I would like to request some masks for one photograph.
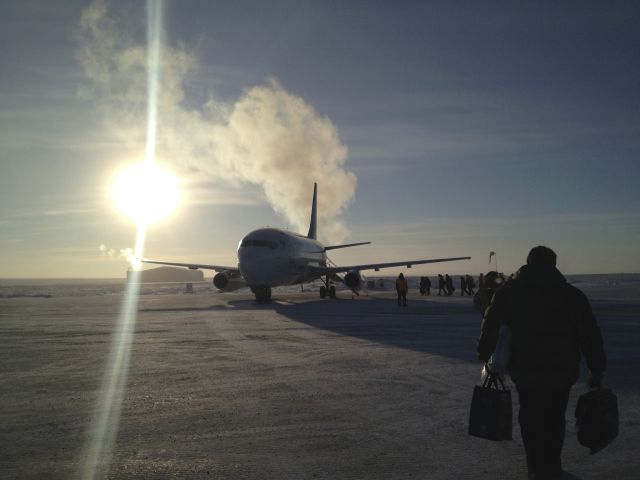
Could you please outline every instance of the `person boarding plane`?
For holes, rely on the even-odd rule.
[[[372,242],[364,242],[329,246],[325,246],[317,240],[317,183],[314,184],[309,232],[306,236],[289,231],[275,228],[260,228],[249,233],[240,241],[237,251],[238,264],[234,267],[228,266],[171,262],[143,259],[142,262],[156,264],[184,267],[191,269],[209,269],[217,272],[213,279],[213,284],[222,292],[235,290],[248,286],[254,294],[258,302],[270,301],[272,287],[308,283],[321,278],[324,284],[320,289],[320,298],[336,297],[335,286],[329,284],[331,280],[342,282],[357,295],[363,282],[361,271],[403,266],[409,268],[413,265],[471,259],[471,257],[461,257],[391,262],[344,266],[332,266],[327,256],[327,251],[336,249],[368,244]]]

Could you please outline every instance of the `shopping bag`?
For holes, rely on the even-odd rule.
[[[617,437],[619,426],[619,415],[616,395],[612,393],[610,389],[600,388],[590,391],[580,396],[577,403],[575,412],[578,442],[584,446],[590,448],[590,454],[593,455],[607,446]]]
[[[511,391],[504,386],[502,378],[498,374],[488,371],[483,384],[475,386],[471,403],[468,434],[474,436],[495,441],[512,440],[512,412]]]

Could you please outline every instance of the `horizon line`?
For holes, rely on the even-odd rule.
[[[126,276],[122,277],[0,277],[0,281],[19,280],[84,280],[82,281],[91,280],[127,280]],[[640,275],[640,272],[603,272],[581,273],[561,273],[565,276],[588,275]],[[414,275],[408,274],[404,275],[409,277],[432,276],[437,276],[437,274],[430,274],[422,275],[418,274]],[[396,276],[395,274],[385,275],[375,274],[377,275],[369,275],[373,277]],[[153,283],[184,283],[187,281],[179,281],[177,282],[150,282]],[[190,283],[199,283],[199,281],[191,281]],[[461,275],[459,274],[449,274],[452,275]],[[484,274],[487,272],[480,272]],[[480,274],[474,274],[477,276]]]

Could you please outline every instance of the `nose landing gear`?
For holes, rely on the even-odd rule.
[[[268,303],[271,299],[271,287],[263,287],[257,286],[259,287],[251,287],[251,290],[254,294],[258,303]]]

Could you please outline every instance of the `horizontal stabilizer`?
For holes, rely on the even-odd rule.
[[[371,242],[358,242],[360,243],[345,244],[341,245],[327,246],[325,247],[325,251],[336,249],[345,248],[349,247],[362,245],[371,244]]]

